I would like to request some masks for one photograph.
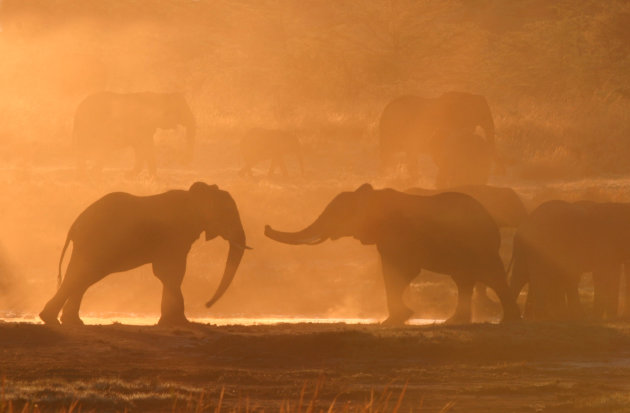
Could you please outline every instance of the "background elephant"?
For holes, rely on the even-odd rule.
[[[405,191],[410,194],[427,196],[447,192],[456,192],[466,194],[472,197],[476,200],[485,208],[495,221],[500,228],[516,228],[527,218],[528,214],[527,210],[522,200],[519,196],[512,188],[506,187],[499,187],[487,185],[463,185],[437,189],[415,188],[411,188]]]
[[[517,296],[525,284],[530,283],[526,306],[526,316],[530,318],[580,318],[582,313],[578,290],[581,275],[586,272],[593,272],[594,298],[593,311],[596,318],[616,318],[618,314],[620,287],[620,277],[622,264],[630,259],[630,204],[618,203],[601,203],[586,201],[571,203],[563,201],[549,201],[536,208],[519,228],[514,241],[513,262],[511,286]],[[626,290],[626,304],[629,297]]]
[[[252,176],[252,168],[256,163],[271,159],[268,175],[271,176],[278,167],[282,172],[283,176],[287,177],[288,173],[285,162],[285,156],[290,155],[295,156],[299,163],[301,174],[304,175],[302,148],[299,140],[295,134],[291,132],[282,130],[257,128],[248,131],[241,141],[241,152],[245,163],[239,174],[242,176]]]
[[[139,173],[146,163],[150,175],[155,175],[156,169],[153,138],[157,129],[174,129],[180,126],[185,127],[187,144],[186,156],[188,160],[192,159],[196,129],[196,120],[182,93],[135,93],[127,94],[108,92],[100,92],[86,97],[79,105],[76,111],[73,130],[73,138],[80,169],[87,160],[94,160],[96,169],[102,168],[106,156],[119,149],[130,146],[134,149],[135,159],[134,174]]]
[[[392,166],[396,154],[403,153],[406,157],[406,165],[410,176],[415,179],[417,175],[417,168],[418,156],[423,153],[432,154],[433,148],[441,146],[437,142],[453,133],[473,138],[476,127],[482,128],[490,155],[494,158],[495,150],[494,136],[495,132],[494,123],[491,112],[485,97],[478,95],[462,92],[447,92],[436,98],[426,98],[410,95],[398,97],[387,104],[381,115],[379,122],[379,144],[381,163],[381,168],[385,170]]]
[[[314,223],[302,230],[294,233],[279,232],[266,225],[265,234],[276,241],[291,244],[317,244],[329,239],[351,236],[368,245],[376,245],[381,257],[389,313],[388,324],[402,324],[412,315],[412,311],[403,303],[402,293],[423,268],[435,272],[450,275],[456,283],[458,290],[458,303],[455,313],[448,322],[471,322],[471,297],[474,283],[480,281],[494,289],[502,302],[504,320],[519,319],[519,310],[509,292],[504,268],[498,253],[500,241],[499,231],[494,221],[481,205],[468,195],[456,193],[446,193],[428,197],[406,194],[389,189],[375,190],[367,183],[353,192],[343,192],[333,199]]]
[[[91,205],[76,219],[69,231],[59,264],[59,289],[40,314],[41,319],[47,324],[56,324],[59,311],[63,308],[61,320],[64,324],[82,324],[79,315],[80,303],[87,288],[109,274],[129,270],[148,263],[152,264],[154,274],[163,284],[160,324],[186,323],[181,285],[186,268],[187,255],[193,242],[205,231],[206,240],[220,236],[231,243],[224,273],[218,289],[206,306],[210,307],[224,294],[233,279],[245,249],[245,236],[236,204],[228,192],[219,190],[217,186],[198,182],[192,185],[188,191],[174,190],[157,195],[141,197],[119,192],[108,194]],[[65,250],[73,240],[73,250],[65,277],[61,283],[61,267]]]

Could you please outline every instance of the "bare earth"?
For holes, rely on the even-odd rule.
[[[4,379],[4,400],[13,400],[16,406],[25,401],[35,402],[46,411],[78,401],[83,411],[194,411],[202,394],[202,405],[209,409],[217,404],[223,387],[223,408],[235,408],[248,402],[250,406],[278,412],[283,400],[297,404],[301,390],[306,383],[305,399],[310,400],[319,379],[323,383],[317,398],[318,407],[327,410],[334,398],[338,407],[348,402],[356,406],[368,402],[372,389],[377,397],[391,389],[390,408],[395,405],[402,388],[407,384],[401,411],[435,412],[454,402],[451,411],[468,412],[504,411],[517,412],[549,411],[606,412],[630,411],[630,324],[539,324],[524,322],[510,325],[476,324],[465,326],[434,325],[387,328],[375,325],[317,324],[283,324],[268,326],[217,326],[198,324],[176,329],[142,326],[113,325],[78,328],[56,328],[24,323],[0,323],[0,374]]]

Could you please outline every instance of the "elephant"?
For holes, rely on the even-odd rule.
[[[61,320],[63,324],[80,325],[79,308],[86,289],[109,274],[128,270],[150,263],[154,274],[163,284],[160,325],[173,325],[186,323],[181,285],[185,273],[188,253],[193,242],[204,232],[206,240],[220,236],[230,243],[227,261],[221,282],[214,295],[205,305],[209,307],[222,297],[231,283],[247,247],[245,235],[236,203],[228,192],[202,182],[196,182],[187,190],[173,190],[150,196],[135,196],[127,193],[115,192],[106,195],[92,204],[78,216],[68,232],[59,263],[58,290],[39,315],[46,324],[58,324],[57,315],[63,306]],[[63,257],[71,240],[74,248],[63,281],[61,277]]]
[[[242,176],[247,176],[252,177],[252,168],[256,163],[267,160],[271,160],[270,168],[267,175],[271,176],[278,167],[282,172],[283,176],[288,177],[288,172],[284,160],[285,155],[294,155],[298,160],[302,176],[304,173],[302,148],[299,140],[295,134],[284,130],[256,128],[248,131],[241,141],[241,151],[245,164],[239,173]]]
[[[618,314],[621,266],[630,260],[630,203],[580,201],[572,203],[556,200],[543,203],[532,212],[527,220],[518,228],[514,242],[511,286],[514,296],[518,296],[525,284],[530,283],[525,310],[525,317],[536,319],[580,319],[583,315],[578,290],[578,284],[583,273],[591,272],[593,276],[594,293],[593,314],[594,318],[616,318]],[[626,304],[630,296],[630,290],[626,289]]]
[[[391,325],[403,324],[414,313],[403,302],[402,293],[422,269],[449,275],[454,279],[458,289],[458,301],[455,314],[446,321],[452,323],[469,323],[471,319],[471,297],[475,282],[480,281],[494,289],[501,301],[504,321],[515,320],[520,318],[519,309],[510,293],[503,264],[498,253],[500,238],[498,227],[486,210],[470,196],[459,193],[446,193],[430,196],[412,195],[390,189],[377,190],[366,183],[353,192],[341,192],[325,208],[323,212],[311,225],[298,232],[280,232],[266,225],[265,236],[283,243],[311,245],[344,237],[353,237],[365,245],[376,245],[381,259],[389,316],[384,323]]]
[[[156,176],[156,166],[153,137],[157,129],[174,129],[180,126],[185,127],[187,144],[186,157],[187,161],[192,160],[196,130],[196,120],[182,93],[156,93],[148,92],[127,94],[110,92],[100,92],[88,96],[78,106],[74,117],[73,136],[79,170],[83,169],[86,161],[93,160],[97,171],[101,169],[106,157],[117,150],[131,146],[135,153],[135,165],[130,174],[139,174],[146,163],[150,176]]]
[[[485,208],[495,221],[500,228],[516,228],[528,217],[528,212],[522,200],[516,192],[511,188],[486,185],[463,185],[439,189],[410,188],[405,191],[410,194],[427,196],[445,192],[457,192],[466,194],[477,200]]]
[[[488,104],[484,96],[461,92],[447,92],[436,98],[427,98],[411,95],[400,96],[388,103],[381,114],[379,122],[379,146],[382,172],[393,166],[395,154],[404,153],[406,157],[406,165],[411,178],[416,179],[418,175],[417,163],[419,154],[433,154],[440,149],[440,141],[454,134],[475,139],[473,134],[478,126],[483,129],[488,152],[491,157],[495,158],[495,145],[494,141],[495,129],[493,118]]]
[[[410,188],[404,192],[415,195],[433,195],[445,192],[456,192],[466,194],[470,196],[476,200],[485,208],[495,221],[499,228],[515,230],[527,217],[528,213],[526,208],[522,200],[512,188],[506,187],[500,187],[485,185],[466,185],[440,189]],[[495,306],[493,301],[488,296],[485,286],[478,284],[475,287],[475,293],[478,303],[485,308],[491,308]]]

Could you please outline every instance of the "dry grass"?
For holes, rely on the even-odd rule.
[[[320,391],[324,385],[325,379],[319,378],[312,387],[305,381],[296,400],[281,400],[278,407],[262,407],[248,397],[239,398],[233,407],[224,406],[225,386],[222,387],[217,400],[210,400],[206,392],[201,392],[197,395],[191,395],[187,398],[174,398],[170,413],[249,413],[271,411],[276,411],[280,413],[398,413],[401,409],[408,384],[404,384],[400,390],[396,390],[390,383],[379,393],[372,389],[369,394],[369,399],[362,403],[348,401],[344,402],[339,401],[345,392],[339,392],[328,405],[319,399]],[[102,410],[95,408],[83,409],[80,400],[75,400],[66,407],[47,408],[44,403],[28,401],[22,402],[10,400],[6,400],[4,392],[4,378],[0,398],[0,413],[96,413]],[[422,397],[415,408],[410,407],[410,412],[426,412]],[[450,411],[456,402],[450,401],[438,412],[443,413]],[[122,411],[126,413],[130,411],[126,408]]]

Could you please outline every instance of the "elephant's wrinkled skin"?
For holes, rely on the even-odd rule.
[[[286,178],[288,174],[285,162],[285,156],[293,156],[298,160],[302,176],[304,173],[302,153],[302,148],[299,140],[295,134],[288,131],[257,128],[249,131],[241,140],[241,152],[245,163],[239,174],[242,176],[247,176],[252,177],[252,168],[256,163],[271,159],[271,163],[268,173],[270,177],[278,167]]]
[[[386,324],[403,324],[413,313],[403,302],[401,294],[422,269],[450,275],[458,286],[458,302],[456,311],[448,322],[471,322],[471,297],[474,283],[480,281],[494,289],[499,297],[503,307],[504,320],[514,320],[519,318],[519,310],[510,294],[503,265],[498,253],[500,237],[497,225],[483,207],[470,196],[458,193],[446,193],[427,197],[406,194],[389,189],[375,190],[366,183],[354,192],[343,192],[333,199],[314,223],[303,230],[293,233],[279,232],[266,225],[265,234],[276,241],[291,244],[316,244],[329,239],[351,236],[368,245],[376,245],[381,257],[389,314]]]
[[[135,165],[132,172],[136,174],[141,171],[145,163],[151,176],[156,174],[156,168],[154,149],[154,135],[157,129],[174,129],[181,125],[186,128],[187,149],[186,156],[189,161],[192,157],[196,130],[196,122],[192,112],[182,93],[154,93],[148,92],[127,94],[108,92],[99,92],[86,97],[79,105],[75,114],[73,130],[73,137],[78,164],[81,169],[87,160],[93,160],[97,169],[102,167],[106,157],[114,151],[131,146],[135,153]]]
[[[382,113],[379,122],[379,145],[381,161],[381,168],[385,170],[392,166],[394,156],[399,153],[405,153],[408,171],[412,178],[417,177],[417,164],[419,154],[427,153],[433,155],[441,146],[440,141],[452,135],[473,136],[477,127],[483,128],[488,150],[491,156],[495,157],[495,148],[494,139],[495,129],[491,111],[484,96],[461,92],[448,92],[436,98],[426,98],[410,95],[398,97],[387,104]]]
[[[82,324],[78,314],[81,300],[87,288],[109,274],[129,270],[148,263],[152,264],[154,274],[163,283],[163,289],[160,324],[177,324],[186,322],[181,285],[186,268],[187,255],[193,242],[204,232],[206,240],[220,236],[231,243],[222,280],[214,296],[206,305],[211,306],[224,294],[234,277],[244,252],[246,239],[236,204],[228,192],[219,190],[217,186],[198,182],[187,190],[174,190],[156,195],[141,197],[119,192],[108,194],[91,205],[81,213],[70,228],[59,264],[59,289],[40,314],[41,319],[47,324],[56,324],[59,311],[63,308],[61,320],[65,324]],[[74,242],[73,249],[65,277],[61,283],[61,267],[64,253],[70,241]]]
[[[578,284],[583,273],[592,271],[595,290],[594,313],[595,318],[616,318],[618,314],[621,265],[630,259],[630,204],[613,203],[549,201],[536,208],[519,228],[514,240],[513,265],[511,284],[513,293],[517,296],[525,284],[530,283],[525,312],[527,318],[548,319],[581,318],[582,310],[578,294]],[[630,298],[628,290],[625,295]]]

